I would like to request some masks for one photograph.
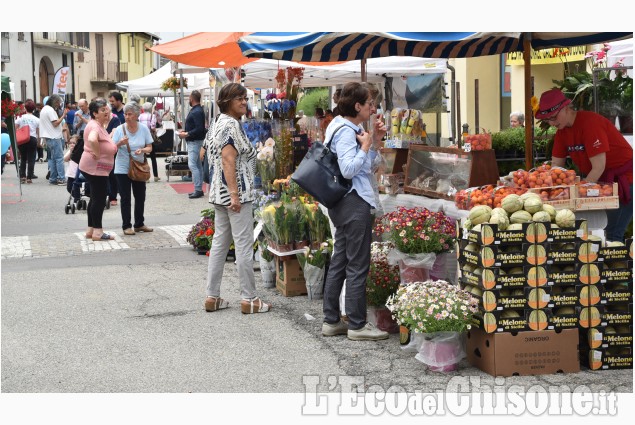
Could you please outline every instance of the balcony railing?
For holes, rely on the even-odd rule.
[[[38,46],[51,47],[70,52],[88,52],[90,47],[89,43],[89,39],[86,35],[87,33],[54,32],[53,32],[33,32],[33,43]]]
[[[91,82],[118,82],[117,65],[117,61],[94,60],[89,61],[91,69]]]
[[[128,81],[129,80],[128,67],[128,63],[120,63],[120,70],[119,75],[118,82]]]
[[[2,32],[1,35],[1,61],[4,62],[10,62],[10,46],[9,39],[11,35],[10,33],[6,32]]]

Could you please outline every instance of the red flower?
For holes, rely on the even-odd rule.
[[[205,233],[207,237],[208,236],[210,236],[214,233],[213,232],[211,228],[208,228]]]

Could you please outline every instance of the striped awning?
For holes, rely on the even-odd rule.
[[[366,58],[396,56],[409,56],[429,58],[466,58],[522,51],[524,37],[530,37],[533,48],[562,47],[597,43],[631,37],[633,33],[558,33],[538,32],[534,33],[506,32],[371,32],[366,33],[318,32],[257,32],[239,38],[238,45],[245,56],[287,60],[298,62],[325,62],[357,60]]]

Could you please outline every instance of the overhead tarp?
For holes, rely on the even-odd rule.
[[[568,47],[617,40],[632,37],[632,33],[620,32],[579,33],[563,32],[534,32],[530,33],[518,32],[357,32],[353,33],[331,32],[257,32],[240,38],[238,43],[245,56],[289,60],[300,62],[320,62],[356,60],[374,57],[397,56],[409,56],[431,58],[466,58],[499,54],[525,50],[525,40],[529,41],[531,49],[542,49],[556,47]]]
[[[173,75],[171,71],[171,63],[167,63],[156,71],[139,79],[121,82],[116,85],[119,89],[125,90],[130,94],[136,94],[142,97],[156,97],[160,96],[169,97],[175,94],[170,90],[165,91],[161,89],[161,85],[165,80]],[[187,94],[194,90],[201,90],[209,88],[209,71],[195,73],[189,73],[185,76],[188,82],[188,88],[184,90]]]
[[[148,49],[179,63],[209,68],[217,68],[241,66],[253,61],[254,59],[245,57],[238,46],[237,41],[241,36],[251,34],[248,32],[200,32],[169,42],[153,46]]]
[[[277,84],[275,78],[279,69],[285,69],[289,67],[304,67],[304,76],[302,82],[302,87],[324,87],[340,85],[353,81],[361,81],[361,61],[357,60],[348,62],[322,66],[306,65],[295,62],[269,59],[261,59],[247,64],[242,67],[245,73],[244,82],[245,86],[252,89],[259,88],[274,88]],[[367,72],[367,81],[373,83],[383,83],[386,77],[397,77],[418,75],[432,73],[437,73],[441,74],[447,72],[447,64],[446,60],[406,57],[386,57],[369,59],[366,66]]]

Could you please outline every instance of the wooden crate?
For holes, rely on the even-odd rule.
[[[611,197],[583,198],[579,198],[575,199],[575,211],[598,210],[602,210],[615,209],[619,208],[619,196],[609,196]]]

